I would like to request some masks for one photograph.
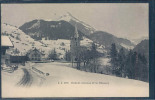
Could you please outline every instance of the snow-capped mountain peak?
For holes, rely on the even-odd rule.
[[[74,27],[76,23],[77,27],[78,28],[79,28],[78,25],[83,25],[86,29],[90,31],[89,33],[91,34],[92,33],[96,30],[97,29],[95,29],[89,25],[82,21],[73,16],[71,13],[67,12],[68,13],[64,14],[58,18],[58,21],[62,20],[66,21],[70,23],[71,23]]]
[[[64,20],[69,22],[72,18],[72,21],[74,19],[72,15],[68,12],[67,13],[59,17],[58,20]]]

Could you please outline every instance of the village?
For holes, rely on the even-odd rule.
[[[55,59],[55,53],[51,55],[52,59],[46,58],[44,53],[36,48],[35,46],[34,48],[29,50],[26,54],[21,56],[17,55],[12,56],[7,54],[6,51],[14,47],[14,44],[12,43],[10,38],[6,36],[2,36],[2,47],[1,45],[2,50],[1,54],[2,56],[1,60],[2,78],[2,87],[3,93],[1,94],[5,97],[13,97],[11,96],[19,97],[17,96],[23,97],[27,97],[23,94],[30,94],[27,96],[30,97],[39,96],[39,94],[44,95],[46,97],[50,96],[55,97],[59,97],[60,95],[56,92],[61,91],[61,96],[76,96],[76,95],[79,90],[78,91],[76,90],[82,88],[85,90],[89,90],[91,91],[90,95],[88,93],[84,91],[77,95],[81,96],[106,96],[122,96],[116,92],[119,91],[124,91],[125,86],[130,86],[130,91],[122,92],[124,96],[143,96],[144,92],[146,97],[147,96],[146,91],[149,91],[148,84],[135,80],[133,83],[133,80],[125,79],[118,77],[111,76],[103,74],[102,72],[97,72],[102,69],[97,68],[96,57],[93,61],[92,59],[93,64],[91,68],[85,67],[88,64],[87,59],[83,59],[87,56],[91,55],[90,57],[98,56],[97,55],[93,50],[93,56],[89,49],[85,52],[82,52],[83,48],[80,47],[80,41],[77,29],[75,26],[75,32],[73,37],[71,38],[70,43],[70,54],[68,51],[65,59],[59,58],[61,59]],[[131,94],[133,93],[129,92],[136,88],[140,91],[136,93],[138,94]],[[112,93],[106,93],[106,91],[112,89],[115,91]],[[141,84],[144,88],[137,87],[137,84]],[[93,92],[92,90],[100,91],[100,93]],[[22,94],[15,94],[19,92],[24,93]],[[9,93],[7,92],[8,90],[12,92]],[[94,47],[94,45],[92,42],[92,47]],[[34,92],[32,91],[36,91],[36,88],[38,92]],[[66,95],[66,88],[68,92],[67,93]],[[124,83],[129,83],[127,84],[122,84]],[[53,89],[51,90],[49,92],[49,89]],[[132,95],[127,95],[130,94]]]
[[[2,98],[23,97],[149,97],[149,47],[148,28],[146,20],[137,17],[139,9],[147,7],[145,5],[134,8],[138,10],[132,10],[130,14],[126,13],[134,7],[133,5],[122,5],[123,8],[116,9],[117,5],[113,7],[111,4],[107,6],[99,5],[84,4],[83,6],[78,4],[62,4],[58,5],[52,4],[38,4],[37,6],[33,4],[25,4],[21,5],[17,4],[4,4],[2,5],[1,44],[1,76]],[[143,16],[148,16],[147,8]],[[143,15],[141,12],[139,16]]]
[[[80,44],[80,39],[77,28],[75,26],[75,29],[73,37],[71,37],[70,44],[70,50],[66,52],[65,56],[60,58],[60,56],[58,59],[55,49],[52,52],[52,54],[50,54],[47,56],[46,56],[47,54],[41,50],[36,47],[33,47],[24,54],[18,55],[20,54],[12,55],[8,54],[7,52],[10,48],[14,48],[14,45],[9,36],[2,35],[2,50],[1,55],[2,53],[1,66],[2,72],[7,73],[15,73],[19,70],[22,69],[22,70],[24,74],[21,80],[20,85],[23,86],[29,86],[32,84],[29,84],[31,81],[30,77],[31,78],[29,74],[32,73],[29,71],[31,71],[40,76],[48,76],[53,73],[47,73],[49,72],[44,70],[38,69],[38,66],[35,65],[41,65],[45,67],[45,66],[50,64],[56,67],[58,67],[54,64],[61,64],[61,66],[65,66],[84,71],[83,67],[85,67],[88,62],[87,59],[84,59],[85,56],[89,56],[88,55],[83,53],[90,53],[90,51],[88,49],[86,52],[86,48],[82,47]],[[97,68],[85,68],[85,71],[92,71],[97,72]],[[16,52],[19,52],[16,50],[15,48]],[[95,52],[93,53],[95,54]],[[95,56],[97,55],[93,55]]]

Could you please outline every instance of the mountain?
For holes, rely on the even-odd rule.
[[[115,43],[119,50],[122,46],[123,47],[127,49],[132,49],[134,46],[134,44],[129,41],[129,40],[121,38],[117,38],[117,37],[109,33],[102,31],[96,31],[96,32],[88,36],[90,39],[97,43],[101,44],[105,46],[105,48],[110,49],[112,43]]]
[[[60,21],[50,21],[38,20],[35,20],[28,22],[19,27],[19,29],[20,29],[28,35],[29,35],[33,38],[37,40],[41,40],[43,38],[50,40],[63,39],[69,39],[74,35],[75,27],[73,26],[68,22],[62,20]],[[80,39],[84,34],[81,31],[77,31],[79,32]]]
[[[41,39],[43,40],[37,40],[36,42],[36,40],[32,38],[28,35],[18,28],[12,25],[6,24],[6,23],[1,25],[2,27],[2,32],[1,34],[9,37],[14,45],[14,47],[9,49],[7,52],[8,54],[15,55],[25,55],[27,51],[33,48],[36,48],[43,52],[46,56],[48,55],[51,50],[55,49],[60,58],[64,56],[65,55],[65,51],[68,50],[69,50],[70,45],[70,41],[68,40],[63,39],[53,40],[45,40],[45,38]],[[15,53],[15,51],[18,51],[18,53]],[[61,45],[64,44],[66,45]]]
[[[55,49],[57,53],[59,58],[64,58],[65,54],[66,51],[70,50],[70,40],[68,39],[62,39],[52,40],[48,40],[43,37],[41,40],[37,40],[31,37],[32,34],[27,34],[25,33],[17,27],[14,26],[6,23],[5,23],[0,26],[2,26],[2,30],[1,34],[9,37],[14,45],[14,47],[9,49],[7,52],[8,54],[15,55],[25,55],[27,51],[28,51],[33,48],[36,48],[43,52],[47,57],[49,53],[54,49]],[[90,47],[92,42],[94,42],[85,37],[83,37],[83,39],[81,41],[81,46]],[[33,25],[33,29],[35,26],[37,30],[38,27],[36,23],[35,25]],[[33,24],[33,21],[32,23],[29,23],[30,25]],[[16,52],[14,51],[18,51],[18,53]]]
[[[75,29],[74,27],[76,26],[79,32],[80,36],[80,38],[83,36],[89,35],[95,32],[95,29],[89,25],[79,20],[73,16],[69,13],[65,14],[59,17],[56,21],[44,20],[37,20],[39,19],[33,20],[31,21],[26,23],[19,27],[19,29],[20,29],[24,32],[29,35],[33,38],[36,39],[40,39],[44,37],[51,39],[70,39],[70,37],[74,35],[74,31]]]
[[[35,47],[36,47],[36,48],[41,50],[41,49],[45,52],[49,52],[47,51],[51,49],[44,46],[46,45],[38,41],[36,41],[28,35],[23,32],[23,31],[16,27],[12,25],[6,24],[7,23],[3,24],[2,25],[2,32],[1,34],[9,37],[14,45],[14,47],[9,49],[7,52],[8,54],[15,55],[25,55],[27,51]],[[14,51],[18,51],[18,53],[16,52]]]
[[[148,39],[148,37],[144,36],[142,37],[137,39],[133,39],[132,42],[137,45],[139,43],[143,40]]]
[[[142,40],[139,44],[137,44],[133,50],[134,51],[138,52],[139,53],[144,54],[148,61],[149,59],[149,40],[148,39],[144,39],[146,40]]]
[[[98,31],[89,25],[79,20],[73,16],[69,13],[66,14],[61,16],[55,21],[45,20],[37,20],[37,19],[26,23],[19,27],[19,29],[20,29],[28,35],[32,37],[33,39],[38,40],[42,40],[44,37],[46,41],[47,40],[52,40],[63,39],[70,40],[70,38],[74,35],[75,27],[76,26],[78,30],[81,40],[85,37],[95,42],[100,45],[104,46],[107,50],[108,49],[110,48],[112,43],[115,43],[119,49],[120,48],[123,47],[127,49],[133,49],[135,45],[129,40],[121,38],[119,38],[109,33],[102,31]]]
[[[114,36],[109,33],[102,31],[98,31],[89,25],[79,20],[73,16],[68,12],[67,14],[63,15],[59,18],[57,19],[60,20],[64,20],[68,22],[74,26],[77,26],[78,30],[79,30],[84,34],[94,41],[95,42],[102,44],[100,45],[105,45],[105,47],[107,47],[111,46],[112,43],[116,43],[120,49],[120,47],[123,47],[127,49],[133,49],[133,48],[135,45],[129,40],[121,38],[118,38]]]
[[[59,21],[50,21],[38,20],[34,20],[29,22],[28,22],[24,24],[20,27],[18,28],[20,29],[28,35],[32,37],[33,39],[38,40],[42,40],[40,39],[45,38],[45,40],[50,40],[65,39],[70,40],[70,38],[74,35],[75,27],[68,22],[63,20]],[[89,35],[78,30],[81,40],[84,37],[86,37],[101,45],[103,45],[107,48],[109,49],[112,43],[117,43],[115,44],[119,47],[117,48],[123,47],[127,49],[131,49],[135,46],[129,40],[121,38],[117,38],[117,37],[109,33],[102,31],[94,31],[94,33],[90,34]],[[78,25],[85,29],[86,28],[82,25]]]
[[[67,12],[67,13],[59,17],[57,20],[61,21],[62,20],[69,22],[70,24],[77,27],[77,29],[86,35],[89,35],[95,32],[96,30],[94,28],[87,24],[82,21],[81,21],[73,16],[72,17],[71,13]]]

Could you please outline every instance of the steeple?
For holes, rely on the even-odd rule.
[[[79,37],[78,30],[77,31],[77,26],[75,24],[75,33],[74,37],[77,38]]]
[[[80,55],[80,41],[78,31],[76,25],[75,26],[75,30],[74,35],[71,39],[70,44],[71,58],[72,66],[73,68],[75,61],[77,64],[77,68],[79,68],[79,65],[80,67],[78,60],[79,62],[80,57],[79,59]]]

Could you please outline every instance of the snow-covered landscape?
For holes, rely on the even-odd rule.
[[[33,13],[29,14],[32,11],[27,11],[28,7],[23,4],[24,7],[19,11],[14,6],[6,5],[8,6],[3,5],[5,10],[9,6],[16,10],[10,12],[6,10],[7,14],[6,16],[3,10],[2,16],[1,33],[2,37],[1,66],[2,97],[6,98],[21,97],[149,97],[149,40],[147,37],[147,32],[142,33],[139,24],[136,26],[134,25],[144,20],[137,17],[138,22],[136,23],[129,18],[130,22],[118,15],[113,19],[112,17],[114,12],[110,13],[105,16],[99,9],[95,7],[94,9],[98,9],[92,14],[91,10],[78,14],[75,13],[77,9],[74,12],[65,10],[60,6],[61,11],[59,12],[55,11],[54,8],[49,9],[51,7],[56,7],[47,5],[48,9],[50,12],[42,11],[47,14],[40,14],[40,7],[36,10],[32,9]],[[22,21],[20,16],[16,16],[24,8],[23,19]],[[10,17],[11,13],[21,20],[12,21],[14,17]],[[35,17],[30,16],[36,13]],[[30,8],[35,8],[31,4]],[[127,15],[132,18],[132,14]],[[137,34],[133,38],[132,34]],[[141,24],[144,29],[145,25]],[[41,5],[45,7],[46,9],[46,5]],[[115,12],[119,14],[119,11]],[[94,15],[95,12],[98,15]],[[64,6],[64,8],[69,6]],[[131,12],[137,11],[135,10]]]
[[[16,49],[18,49],[20,53],[20,54],[17,55],[25,55],[27,51],[28,52],[31,49],[36,47],[37,48],[45,53],[46,55],[47,56],[51,50],[55,49],[57,53],[58,53],[60,58],[64,58],[65,54],[65,50],[66,51],[70,50],[70,40],[65,39],[51,40],[45,40],[45,38],[44,38],[41,40],[37,41],[32,38],[28,35],[26,35],[23,31],[16,27],[5,23],[3,24],[2,25],[2,35],[7,35],[11,40],[14,45],[14,48],[12,48],[6,51],[10,54],[13,55],[15,55],[12,51]],[[91,47],[91,44],[93,41],[85,37],[84,37],[82,41],[81,42],[81,46]]]
[[[20,55],[23,55],[29,50],[35,47],[36,47],[41,50],[45,52],[45,54],[48,54],[51,50],[55,48],[58,53],[61,53],[61,55],[65,53],[66,52],[64,51],[69,49],[69,45],[70,41],[68,40],[49,40],[45,41],[43,38],[41,41],[36,41],[28,35],[27,35],[19,29],[14,26],[9,25],[5,24],[2,24],[2,32],[3,34],[1,35],[8,35],[13,43],[14,44],[14,48],[12,48],[6,52],[9,52],[7,53],[14,55],[12,51],[12,49],[16,49],[17,48],[20,52],[19,56]],[[64,43],[65,43],[66,46],[63,47],[59,45],[63,42]]]
[[[83,71],[81,71],[71,67],[71,62],[64,63],[60,62],[42,63],[35,63],[29,62],[24,66],[18,65],[19,68],[12,73],[7,73],[9,72],[2,71],[2,96],[5,97],[76,97],[132,97],[149,97],[149,84],[145,82],[130,79],[126,78],[122,78],[114,76],[110,76],[111,73],[107,72],[107,68],[112,65],[110,63],[110,58],[105,56],[99,58],[99,62],[101,65],[99,69],[102,74],[98,73],[94,73]],[[7,54],[14,56],[22,56],[26,54],[31,48],[36,48],[43,52],[47,58],[51,50],[55,49],[58,55],[59,59],[65,59],[65,53],[70,50],[70,40],[66,39],[48,40],[44,38],[40,40],[36,40],[31,37],[18,28],[14,26],[4,23],[6,24],[2,24],[2,35],[8,36],[14,45],[14,47],[7,50]],[[93,41],[85,37],[80,41],[81,46],[91,49],[91,45]],[[95,43],[97,47],[97,52],[103,53],[107,55],[108,51],[105,48],[105,46],[98,43]],[[42,75],[32,69],[34,67],[45,73]],[[134,47],[121,44],[124,48],[131,49]],[[13,54],[15,49],[19,50],[19,54]],[[44,75],[48,72],[49,76]],[[110,75],[104,75],[108,73]],[[26,72],[29,73],[27,76]],[[137,92],[132,92],[135,91]]]
[[[126,79],[108,75],[92,73],[88,72],[80,71],[76,69],[71,68],[71,65],[68,63],[52,62],[50,63],[40,64],[36,64],[30,63],[25,66],[21,66],[18,70],[13,73],[2,72],[2,97],[148,97],[149,95],[149,84],[144,82],[139,81],[130,79]],[[18,84],[24,75],[24,73],[21,68],[25,68],[30,72],[32,80],[31,78],[30,82],[31,80],[30,86],[18,86]],[[32,66],[46,73],[49,73],[49,76],[45,76],[37,73],[37,72],[32,71]]]

